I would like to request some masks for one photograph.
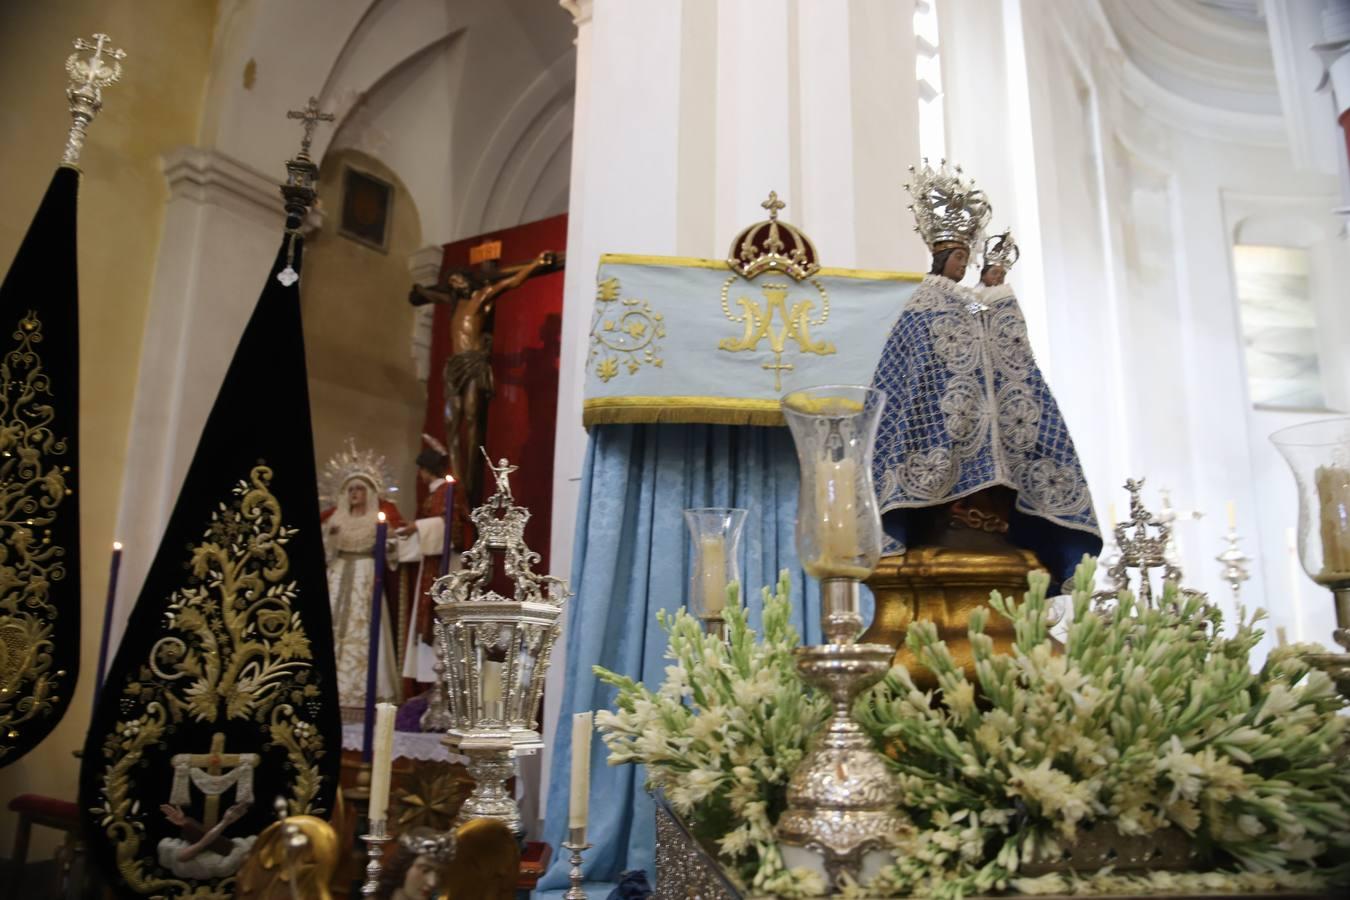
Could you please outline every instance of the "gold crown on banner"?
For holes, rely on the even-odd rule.
[[[768,270],[781,272],[799,281],[809,277],[820,269],[816,250],[808,237],[793,225],[778,220],[778,212],[787,205],[779,200],[775,191],[771,191],[767,200],[760,205],[769,212],[769,218],[746,228],[736,236],[730,248],[727,264],[735,272],[748,279]]]
[[[916,219],[915,229],[933,252],[960,246],[969,250],[981,241],[983,230],[992,216],[992,208],[984,192],[974,187],[974,181],[965,178],[959,165],[949,166],[944,158],[935,170],[924,157],[921,168],[910,166],[911,182],[905,185],[915,202],[909,206]]]
[[[321,492],[326,505],[336,505],[345,485],[354,478],[361,478],[372,485],[378,498],[397,491],[385,457],[372,449],[357,449],[354,437],[348,437],[344,449],[328,460],[321,478]]]
[[[1020,257],[1020,251],[1012,236],[1010,229],[1000,234],[993,235],[986,239],[984,246],[983,258],[985,266],[999,266],[1006,271],[1011,269],[1016,263]]]

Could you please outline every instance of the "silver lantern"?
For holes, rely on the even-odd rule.
[[[532,571],[540,556],[525,545],[523,532],[531,513],[514,503],[508,475],[517,468],[502,460],[490,465],[496,480],[496,492],[470,514],[478,535],[472,547],[461,554],[462,568],[438,579],[430,590],[436,605],[436,633],[440,675],[448,704],[447,745],[470,760],[468,768],[476,786],[460,811],[460,821],[483,817],[502,819],[518,834],[523,833],[518,805],[504,784],[514,773],[515,759],[543,748],[537,715],[552,649],[559,631],[564,603],[570,594],[564,580]],[[499,560],[513,591],[506,597],[490,587]]]

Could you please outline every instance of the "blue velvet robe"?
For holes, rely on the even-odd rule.
[[[1008,535],[1012,544],[1033,550],[1057,582],[1069,575],[1084,553],[1096,555],[1103,546],[1085,478],[1064,420],[1034,359],[1020,307],[1008,286],[973,291],[941,276],[929,275],[910,297],[890,333],[872,383],[889,395],[880,423],[874,461],[874,476],[890,549],[903,549],[909,525],[909,511],[952,501],[999,484],[1017,492]]]

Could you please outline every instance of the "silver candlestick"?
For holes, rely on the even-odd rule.
[[[1221,573],[1222,579],[1229,584],[1236,602],[1240,597],[1241,584],[1251,577],[1247,567],[1251,560],[1241,549],[1238,544],[1241,539],[1235,529],[1230,528],[1224,538],[1228,545],[1216,558],[1223,566]]]
[[[587,900],[587,895],[582,887],[583,881],[582,864],[583,852],[593,846],[585,840],[585,834],[584,829],[572,829],[569,840],[561,845],[570,852],[570,868],[569,879],[570,887],[564,895],[564,900]]]
[[[370,822],[369,833],[362,835],[361,839],[365,844],[368,859],[361,893],[362,897],[373,897],[377,895],[380,887],[379,883],[382,873],[382,860],[385,844],[393,839],[387,834],[387,822],[383,820]]]

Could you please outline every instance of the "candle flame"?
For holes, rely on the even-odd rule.
[[[386,516],[385,512],[381,511],[377,513],[377,518],[380,523],[386,523]]]
[[[457,482],[453,474],[447,473],[445,480],[447,485],[454,486]]]
[[[114,541],[112,545],[114,551],[118,551],[122,550],[123,546],[121,542]]]

